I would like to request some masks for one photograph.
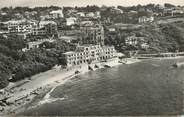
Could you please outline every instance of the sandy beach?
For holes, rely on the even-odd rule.
[[[30,107],[30,108],[34,108],[34,106],[38,106],[45,103],[50,103],[54,101],[60,100],[64,100],[60,98],[54,98],[50,97],[50,94],[56,87],[65,83],[77,75],[79,75],[85,73],[89,71],[89,66],[91,67],[93,71],[102,68],[104,68],[104,66],[108,66],[111,67],[124,64],[131,64],[136,63],[141,61],[141,60],[134,58],[126,58],[119,61],[119,59],[115,58],[116,59],[109,60],[105,62],[95,62],[89,65],[88,64],[84,64],[70,68],[64,69],[61,68],[61,66],[57,66],[50,70],[33,76],[32,75],[31,80],[26,79],[22,81],[14,83],[10,83],[10,85],[4,89],[6,94],[0,95],[0,100],[6,100],[7,105],[1,107],[0,115],[16,114],[17,113],[24,110],[24,106],[29,103],[37,96],[41,94],[45,94],[43,98],[39,103],[35,105]],[[182,57],[168,57],[166,58],[151,58],[154,59],[161,59],[159,60],[168,59],[173,59],[184,58]],[[74,73],[77,71],[81,72],[77,74]]]
[[[61,68],[61,66],[57,66],[50,70],[33,76],[32,75],[31,80],[28,80],[26,79],[22,81],[14,83],[12,83],[7,87],[4,89],[6,94],[0,95],[1,102],[2,100],[6,101],[6,105],[1,108],[0,116],[1,115],[5,115],[14,114],[20,111],[22,111],[25,105],[30,103],[34,98],[44,92],[48,92],[46,93],[43,99],[37,106],[40,104],[52,102],[61,99],[54,99],[50,98],[50,93],[59,85],[61,85],[67,82],[68,80],[77,75],[85,73],[89,71],[88,66],[88,64],[84,64],[70,68],[64,69]],[[104,62],[98,62],[90,64],[89,66],[93,68],[92,70],[101,69],[99,68],[104,68],[104,65],[107,65],[111,67],[123,64],[121,63],[119,63],[118,59],[114,59]],[[79,74],[75,74],[76,70],[77,71],[81,72]],[[94,66],[98,66],[98,68],[97,68]]]
[[[75,75],[75,71],[77,70],[81,71],[81,73],[87,72],[88,68],[87,70],[88,66],[86,65],[81,65],[80,68],[77,66],[72,68],[66,69],[62,69],[60,68],[62,67],[58,66],[49,71],[32,76],[30,81],[25,82],[26,83],[21,83],[18,82],[4,89],[6,93],[6,94],[1,95],[1,100],[7,99],[6,100],[6,102],[9,104],[6,106],[4,106],[1,112],[1,116],[2,115],[10,113],[14,113],[15,110],[30,102],[35,96],[40,94],[43,89],[48,89],[58,84],[61,84],[66,82],[71,76]],[[21,84],[21,86],[16,86],[19,85],[20,85]],[[22,82],[23,82],[23,81],[19,81]],[[25,81],[27,80],[23,80]]]

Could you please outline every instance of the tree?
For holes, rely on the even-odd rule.
[[[0,70],[0,89],[1,89],[7,86],[8,84],[8,82],[9,74],[5,73],[2,73]]]
[[[164,7],[168,8],[172,8],[176,6],[174,5],[169,3],[165,3],[164,6]]]

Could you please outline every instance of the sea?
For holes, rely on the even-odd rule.
[[[19,113],[19,115],[30,116],[123,116],[132,116],[161,115],[179,115],[183,114],[183,105],[184,99],[183,95],[184,87],[183,80],[184,82],[184,68],[177,68],[173,67],[173,63],[180,61],[184,61],[184,59],[176,59],[158,60],[144,60],[140,62],[132,64],[126,65],[124,64],[110,68],[99,69],[95,71],[91,71],[87,73],[74,77],[63,85],[57,87],[51,94],[51,98],[61,98],[64,100],[57,100],[53,102],[44,104],[37,107],[26,110],[23,112]]]

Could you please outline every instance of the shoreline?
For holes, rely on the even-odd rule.
[[[139,107],[141,112],[145,114],[144,109],[151,114],[165,113],[165,114],[174,112],[178,113],[182,106],[181,102],[183,101],[182,96],[182,76],[184,72],[183,69],[176,69],[171,65],[178,59],[174,60],[152,60],[144,61],[137,63],[129,65],[122,65],[113,67],[112,69],[110,68],[101,69],[94,72],[92,71],[83,75],[75,77],[70,81],[65,84],[58,87],[50,95],[56,98],[64,98],[66,99],[42,105],[38,107],[28,110],[26,110],[18,114],[19,115],[31,116],[32,115],[47,115],[51,116],[72,115],[84,115],[87,113],[99,115],[103,112],[109,115],[113,109],[122,104],[122,110],[114,110],[114,113],[119,114],[127,115],[127,113],[131,114],[135,112]],[[147,106],[148,104],[154,106],[155,113],[150,113],[153,112],[148,110],[153,110],[152,106]],[[140,91],[145,93],[136,94],[132,93],[131,91],[135,92]],[[133,88],[128,88],[129,82]],[[104,109],[104,105],[110,105],[110,107],[108,106]],[[154,96],[149,97],[150,92]],[[159,97],[156,101],[155,98],[159,95],[160,99]],[[157,112],[158,108],[163,111]],[[140,106],[144,106],[143,110]],[[135,101],[134,105],[131,104]],[[148,100],[145,103],[144,100]],[[176,105],[178,103],[179,107]],[[131,110],[126,110],[128,108]],[[139,100],[136,99],[139,98]],[[176,101],[179,100],[179,102]]]
[[[72,78],[79,75],[89,72],[88,66],[92,67],[94,69],[91,71],[94,71],[98,69],[104,68],[104,65],[108,65],[112,67],[115,66],[123,64],[118,62],[119,59],[115,60],[113,59],[106,62],[99,62],[93,63],[89,65],[87,64],[83,64],[79,66],[71,67],[73,68],[61,69],[60,66],[57,66],[57,67],[42,73],[35,75],[31,77],[31,80],[26,80],[26,79],[17,83],[12,84],[4,89],[6,93],[5,95],[1,96],[0,97],[0,101],[6,101],[6,106],[1,107],[0,115],[5,115],[16,114],[24,110],[25,105],[29,104],[34,98],[42,93],[51,89],[49,92],[51,93],[56,87],[63,84],[67,82]],[[50,96],[49,96],[46,94],[45,102],[43,101],[42,103],[46,103],[50,101]],[[76,74],[75,72],[77,70],[81,73]],[[100,67],[96,68],[95,69],[95,65],[97,65]]]
[[[70,70],[72,71],[65,72],[67,71],[62,69],[58,67],[53,69],[52,69],[42,73],[32,76],[30,81],[25,83],[18,83],[17,85],[21,84],[21,86],[17,87],[16,88],[16,83],[12,86],[5,88],[5,91],[8,93],[3,97],[8,99],[6,99],[6,102],[10,104],[10,105],[5,106],[3,112],[1,111],[0,115],[4,115],[14,113],[16,113],[16,109],[17,110],[27,104],[31,102],[36,96],[40,94],[45,90],[47,90],[51,88],[60,82],[64,82],[71,74],[74,74],[74,71]],[[19,82],[23,82],[25,81],[21,81]]]
[[[126,58],[121,60],[117,59],[113,60],[114,59],[104,62],[95,62],[89,65],[88,64],[84,64],[70,68],[65,69],[61,69],[60,66],[57,67],[42,73],[32,76],[30,81],[26,82],[26,80],[21,82],[23,82],[23,84],[21,86],[17,87],[13,85],[12,87],[7,87],[8,92],[15,91],[12,93],[8,93],[12,95],[3,96],[5,97],[9,96],[9,99],[8,97],[7,101],[11,105],[4,107],[4,110],[0,112],[0,115],[5,115],[16,114],[24,111],[26,105],[30,103],[38,96],[44,92],[47,91],[47,92],[42,99],[40,99],[39,103],[41,103],[30,107],[30,108],[41,105],[42,104],[48,103],[59,100],[61,99],[53,99],[53,98],[49,96],[56,87],[60,85],[64,84],[74,77],[88,72],[92,70],[89,70],[88,68],[89,66],[93,68],[92,71],[99,70],[97,69],[105,68],[104,66],[106,65],[112,67],[125,64],[131,64],[139,62],[143,60],[150,60],[150,59],[154,60],[158,60],[173,59],[184,58],[184,57],[169,57],[164,58],[156,58],[144,59],[130,58]],[[77,70],[80,72],[76,74],[75,71]],[[98,68],[95,67],[97,64]],[[29,108],[28,106],[27,110]]]

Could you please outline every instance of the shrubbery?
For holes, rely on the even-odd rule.
[[[0,88],[2,88],[8,85],[9,78],[11,78],[10,82],[11,81],[16,81],[21,80],[27,77],[31,77],[33,75],[46,71],[50,69],[54,66],[58,64],[64,64],[61,57],[62,53],[68,50],[70,50],[74,48],[74,46],[68,43],[61,41],[57,40],[57,42],[46,42],[40,45],[40,48],[32,49],[28,51],[24,52],[20,50],[25,47],[26,43],[24,40],[16,36],[11,36],[11,35],[6,38],[2,36],[0,36]]]
[[[184,22],[177,22],[179,23],[161,24],[155,24],[155,26],[151,25],[146,25],[145,27],[147,28],[142,28],[138,30],[127,31],[123,31],[117,32],[113,38],[107,35],[109,35],[111,34],[105,34],[108,36],[109,37],[106,37],[105,43],[109,45],[114,45],[117,50],[124,53],[125,52],[131,50],[135,50],[135,49],[142,53],[149,53],[168,52],[175,52],[176,50],[183,51],[184,51],[184,35],[183,37],[184,29]],[[138,47],[140,46],[130,47],[125,44],[125,38],[128,36],[132,36],[130,35],[134,34],[138,37],[143,37],[150,47],[149,48],[145,50],[140,50],[142,49]]]

